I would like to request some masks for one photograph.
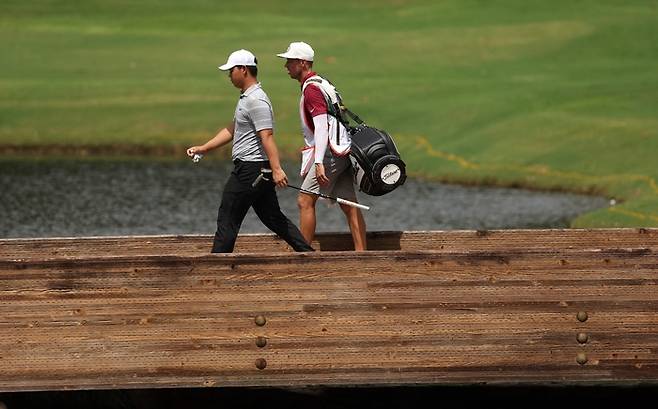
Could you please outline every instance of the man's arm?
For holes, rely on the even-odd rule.
[[[329,142],[328,125],[328,119],[327,114],[321,114],[319,115],[313,116],[314,127],[315,151],[315,158],[314,163],[317,182],[322,186],[325,186],[330,182],[326,175],[324,167],[323,160]]]
[[[257,132],[261,139],[264,150],[269,160],[275,185],[279,187],[286,187],[288,183],[287,175],[286,175],[281,166],[277,147],[274,140],[273,129],[264,129]]]
[[[304,109],[311,115],[313,122],[313,127],[315,146],[315,153],[314,162],[316,178],[321,187],[326,185],[330,182],[325,173],[323,161],[329,142],[328,117],[328,107],[324,95],[318,86],[310,85],[304,91]]]
[[[187,149],[188,156],[194,156],[194,154],[204,154],[211,150],[218,148],[225,145],[230,142],[233,138],[234,130],[234,122],[231,122],[227,127],[223,128],[211,139],[204,144],[200,146],[194,146]]]

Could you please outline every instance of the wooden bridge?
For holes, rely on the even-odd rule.
[[[180,387],[341,385],[587,383],[656,383],[658,379],[658,229],[600,229],[594,230],[531,230],[370,233],[371,252],[347,251],[352,241],[346,234],[321,234],[314,246],[323,252],[301,254],[290,252],[284,243],[269,235],[241,235],[235,254],[209,255],[211,236],[171,236],[0,240],[0,391]]]

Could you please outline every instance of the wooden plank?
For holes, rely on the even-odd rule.
[[[602,229],[580,230],[576,229],[532,230],[450,231],[410,232],[368,232],[369,250],[432,250],[443,251],[523,249],[567,249],[590,248],[646,248],[658,252],[658,229],[643,228],[639,229]],[[212,245],[212,236],[195,235],[159,236],[101,237],[28,239],[10,239],[0,240],[0,259],[29,259],[95,257],[138,255],[174,255],[195,256],[208,254]],[[238,237],[235,253],[273,252],[292,251],[286,243],[272,234],[245,234]],[[317,249],[324,251],[340,251],[353,250],[351,236],[346,233],[320,233],[312,245]]]
[[[656,382],[658,378],[658,264],[656,231],[627,229],[611,231],[533,231],[519,231],[483,235],[476,232],[438,233],[451,249],[347,252],[162,255],[119,254],[84,257],[84,250],[17,258],[15,240],[0,261],[0,391],[221,386],[373,385],[476,383],[608,383]],[[410,237],[419,242],[433,236],[429,233],[404,233],[401,242]],[[258,314],[267,318],[264,327],[254,323]],[[50,249],[65,248],[70,242],[60,246],[48,239]],[[257,336],[267,339],[266,347],[256,345]],[[461,243],[479,242],[481,246],[457,247]],[[260,370],[255,365],[260,358],[268,365]],[[587,363],[578,364],[577,355],[586,355]],[[587,334],[586,343],[576,340],[579,333]],[[587,312],[586,321],[576,319],[579,312]]]

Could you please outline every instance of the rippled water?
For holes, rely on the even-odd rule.
[[[194,165],[191,161],[134,160],[128,161],[76,160],[21,161],[5,159],[0,162],[0,238],[68,236],[214,233],[217,213],[223,186],[232,168],[232,163],[206,160]],[[406,184],[390,194],[380,197],[360,195],[360,202],[371,206],[371,210],[364,213],[368,230],[493,229],[567,227],[570,220],[579,214],[608,205],[604,198],[573,194],[537,192],[517,189],[454,186],[409,179]],[[349,231],[339,207],[329,207],[321,201],[318,207],[318,231]],[[279,190],[279,198],[283,212],[297,224],[296,190]],[[242,232],[267,232],[251,210],[243,224]],[[300,185],[296,163],[284,166],[292,184]]]

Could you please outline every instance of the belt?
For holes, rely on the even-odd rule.
[[[260,166],[267,165],[269,168],[269,161],[245,161],[240,159],[236,159],[232,162],[236,165],[240,164],[241,163],[253,164],[262,165]]]

